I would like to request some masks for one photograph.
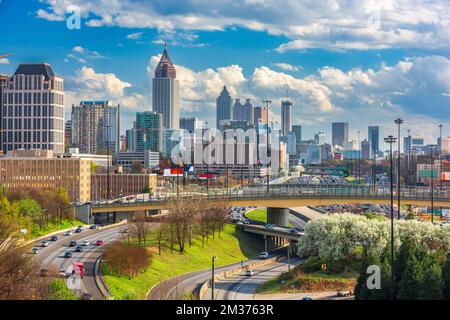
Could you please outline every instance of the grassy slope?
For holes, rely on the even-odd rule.
[[[237,230],[234,225],[225,225],[220,239],[216,236],[215,241],[210,237],[209,242],[202,247],[201,238],[195,240],[192,247],[187,246],[183,255],[175,251],[172,255],[168,249],[159,256],[155,247],[155,243],[151,244],[151,249],[154,253],[150,265],[144,273],[130,280],[126,277],[121,277],[114,275],[108,274],[107,265],[104,269],[104,278],[110,289],[115,299],[142,299],[151,287],[161,281],[179,275],[202,269],[210,268],[212,256],[217,255],[216,265],[219,266],[235,263],[255,256],[262,250],[261,245],[254,237]]]
[[[81,225],[85,225],[86,224],[77,219],[73,220],[66,219],[62,219],[62,223],[60,225],[54,224],[50,224],[46,227],[42,229],[40,229],[37,225],[31,230],[32,232],[32,238],[37,237],[45,235],[56,231],[74,227]]]
[[[246,213],[246,217],[249,219],[255,220],[258,221],[265,223],[267,223],[267,209],[265,208],[257,208]]]

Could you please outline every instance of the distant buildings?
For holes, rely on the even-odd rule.
[[[252,125],[255,123],[254,118],[254,109],[251,103],[251,99],[247,98],[245,104],[243,105],[241,104],[240,99],[236,99],[236,100],[233,106],[233,120],[242,121],[246,121],[250,124]]]
[[[384,150],[384,131],[382,126],[369,126],[368,129],[368,139],[370,146],[370,157],[372,158],[375,156],[373,155],[378,156],[382,155],[382,151]]]
[[[65,143],[65,152],[66,150],[66,149],[71,147],[72,145],[72,122],[71,120],[67,120],[65,123],[64,137]]]
[[[404,153],[409,153],[410,151],[415,152],[421,152],[424,147],[425,147],[425,143],[423,138],[418,136],[411,136],[410,134],[406,137],[404,137],[403,142],[403,148]]]
[[[439,150],[442,154],[442,155],[446,155],[450,154],[450,137],[444,138],[446,137],[442,137],[442,139],[440,138],[438,138],[437,142]],[[442,153],[441,151],[442,149]]]
[[[132,132],[132,145],[127,149],[132,150],[139,152],[147,151],[160,152],[162,149],[163,127],[162,115],[155,112],[147,111],[143,112],[136,112],[136,118]]]
[[[162,56],[155,70],[155,75],[152,84],[152,99],[153,111],[162,115],[162,120],[163,128],[168,129],[179,129],[179,110],[180,106],[179,87],[179,82],[176,78],[176,70],[168,54],[166,45],[165,47]]]
[[[143,151],[137,151],[129,150],[127,151],[120,151],[117,155],[117,165],[122,166],[124,170],[128,172],[132,171],[133,163],[138,162],[143,169],[154,169],[159,167],[160,156],[158,152],[154,152],[149,150]]]
[[[254,110],[254,119],[255,125],[267,125],[268,123],[268,114],[267,107],[259,106],[261,107],[255,107]]]
[[[62,154],[64,150],[64,90],[63,79],[55,74],[49,64],[44,63],[20,64],[13,76],[5,80],[5,76],[0,76],[0,93],[2,97],[1,110],[2,123],[0,129],[2,137],[2,146],[3,152],[20,149],[36,149],[51,150],[56,154]]]
[[[187,131],[190,133],[195,133],[197,129],[198,130],[202,130],[206,128],[206,126],[205,122],[195,117],[191,117],[193,118],[180,118],[180,121],[179,128]]]
[[[3,93],[6,87],[8,79],[8,76],[0,74],[0,153],[2,153],[3,149],[2,144],[3,146],[3,116],[5,116],[6,118],[7,111],[3,112]]]
[[[338,145],[341,146],[345,146],[347,143],[349,139],[349,126],[347,122],[333,122],[332,125],[332,145],[334,146]]]
[[[81,101],[78,106],[72,104],[72,113],[71,117],[72,125],[72,145],[80,149],[80,153],[90,153],[94,154],[111,152],[110,153],[115,155],[119,151],[120,135],[120,105],[113,106],[112,101]]]
[[[361,156],[363,160],[367,160],[371,159],[370,144],[370,143],[367,139],[363,139],[365,140],[361,141]]]
[[[232,98],[227,89],[225,85],[220,94],[217,98],[216,101],[216,127],[218,130],[220,126],[220,122],[223,120],[229,120],[233,119],[233,105]]]
[[[326,141],[326,134],[323,132],[319,132],[314,135],[314,139],[317,143],[317,144],[321,145],[325,143]]]
[[[287,135],[292,129],[292,102],[291,102],[287,100],[281,102],[281,134],[283,135]]]

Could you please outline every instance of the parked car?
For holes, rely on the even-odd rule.
[[[339,297],[347,297],[353,294],[351,293],[353,292],[346,290],[338,290],[336,295]]]
[[[261,252],[259,258],[262,259],[267,259],[269,256],[268,252]]]
[[[64,258],[72,258],[72,253],[68,251],[67,250],[64,254]]]
[[[40,250],[38,249],[40,248],[33,248],[31,252],[34,254],[38,254]]]
[[[300,300],[314,300],[310,297],[304,297]]]
[[[239,221],[235,224],[239,225],[243,225],[244,223],[241,221]]]
[[[253,272],[254,273],[252,269],[248,269],[246,272],[246,276],[253,276]]]
[[[82,231],[82,229],[77,228],[75,231],[75,233],[81,233]]]
[[[242,221],[244,222],[242,223],[247,224],[251,224],[251,221],[248,219],[246,219]]]
[[[50,244],[49,241],[43,240],[45,241],[42,241],[41,245],[43,246],[41,247],[46,247]]]
[[[77,242],[73,240],[71,241],[70,241],[68,245],[69,247],[73,247],[77,246]]]
[[[50,239],[50,241],[57,241],[58,239],[58,237],[56,236],[51,236]]]
[[[97,240],[96,242],[96,246],[100,246],[104,245],[104,241],[101,240]]]
[[[83,247],[79,245],[77,247],[76,245],[75,252],[82,252],[83,251]]]

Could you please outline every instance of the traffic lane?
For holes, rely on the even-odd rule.
[[[289,221],[292,225],[294,227],[300,227],[304,229],[307,223],[307,222],[298,217],[294,215],[290,214],[289,217]]]
[[[217,291],[216,296],[217,300],[245,300],[252,299],[257,288],[266,282],[278,276],[283,273],[288,271],[288,266],[287,261],[282,261],[280,262],[276,262],[253,269],[254,272],[253,276],[246,276],[245,273],[241,273],[216,282]],[[291,260],[291,269],[301,260],[297,259]],[[209,298],[211,296],[211,292],[209,289],[205,297]]]

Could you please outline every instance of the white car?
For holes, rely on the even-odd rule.
[[[253,270],[250,269],[246,271],[246,276],[253,276]]]
[[[259,258],[262,259],[267,259],[269,256],[268,252],[261,252]]]
[[[73,235],[73,231],[67,231],[65,234],[65,236],[69,236]]]
[[[85,240],[84,240],[81,245],[83,246],[87,246],[91,243],[89,241]]]
[[[47,240],[43,241],[42,241],[41,245],[42,243],[42,247],[46,247],[50,244],[49,241],[45,241]]]
[[[40,250],[38,249],[40,248],[33,248],[32,251],[33,254],[38,254]]]

